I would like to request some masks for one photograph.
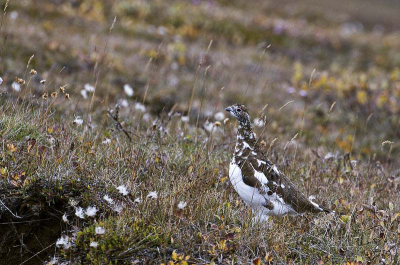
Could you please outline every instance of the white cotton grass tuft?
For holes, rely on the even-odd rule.
[[[134,95],[134,91],[132,87],[128,84],[125,84],[124,87],[124,92],[128,95],[126,96],[132,97]]]
[[[47,263],[45,264],[49,265],[53,265],[58,264],[59,260],[57,257],[52,257],[52,259]]]
[[[113,204],[114,203],[113,199],[106,194],[107,195],[102,196],[104,197],[102,198],[110,204]]]
[[[94,217],[96,214],[98,210],[97,210],[96,206],[89,206],[88,208],[87,206],[86,212],[85,210],[86,215],[90,217]]]
[[[75,117],[75,118],[73,122],[74,125],[79,126],[83,124],[83,119],[79,116]]]
[[[80,218],[83,219],[85,218],[85,213],[83,208],[81,207],[77,207],[75,210],[75,215]]]
[[[177,206],[178,208],[182,210],[183,209],[187,206],[187,202],[182,201],[181,200]]]
[[[121,185],[117,187],[117,189],[119,192],[120,193],[125,196],[129,193],[124,185]]]
[[[390,146],[394,144],[394,142],[387,140],[383,142],[382,141],[381,147],[386,146],[384,145],[389,145]]]
[[[0,86],[3,82],[3,80],[0,76]]]
[[[62,217],[63,222],[68,223],[69,223],[67,216],[67,215],[65,212],[64,215]]]
[[[17,19],[19,15],[17,11],[11,11],[10,14],[10,19],[12,20],[16,20]]]
[[[122,205],[118,204],[116,204],[115,206],[114,204],[113,210],[118,213],[121,213],[123,209]]]
[[[222,112],[217,112],[214,116],[215,120],[220,121],[224,120],[225,118],[225,114]]]
[[[15,82],[13,82],[11,86],[11,87],[15,92],[19,92],[21,89],[21,85],[19,83]]]
[[[98,242],[94,242],[94,241],[90,243],[90,247],[97,248],[98,246]]]
[[[254,121],[254,125],[261,128],[262,127],[264,126],[264,122],[263,119],[255,118]]]
[[[139,204],[143,201],[139,198],[137,198],[134,200],[134,202]]]
[[[124,99],[123,98],[120,102],[121,106],[126,108],[129,107],[129,103],[128,100]]]
[[[217,129],[214,123],[211,123],[207,121],[208,122],[205,122],[203,126],[205,130],[209,132],[210,134],[215,133]]]
[[[152,114],[146,113],[145,113],[142,118],[143,118],[144,121],[149,122],[150,122],[152,118],[151,115]]]
[[[146,107],[142,104],[140,103],[136,103],[135,105],[135,109],[141,111],[141,112],[145,112],[146,111]]]
[[[158,198],[158,195],[156,191],[151,191],[147,196],[147,198],[156,199]]]
[[[185,123],[189,122],[190,118],[187,116],[182,116],[181,119],[181,121]]]
[[[88,83],[84,85],[84,90],[86,90],[88,92],[94,92],[95,91],[95,87],[90,84],[89,85]]]
[[[105,229],[102,227],[99,226],[95,227],[95,232],[97,235],[101,235],[105,233]]]
[[[76,200],[72,198],[70,198],[68,202],[69,205],[73,207],[77,206],[79,202]]]
[[[337,158],[338,154],[339,153],[334,153],[336,154],[329,152],[324,156],[324,160],[335,159]]]
[[[105,138],[102,142],[102,144],[108,145],[106,144],[111,144],[111,139],[107,138]]]
[[[56,243],[56,247],[61,247],[66,250],[70,248],[71,246],[70,238],[68,236],[64,235],[62,235],[61,238],[57,239]]]
[[[55,145],[55,141],[54,137],[51,137],[51,135],[48,139],[49,142],[51,146],[54,146]]]
[[[84,99],[87,99],[88,98],[87,91],[84,89],[80,91],[80,93]]]
[[[93,92],[95,91],[95,87],[90,84],[89,85],[88,83],[84,85],[84,89],[81,90],[80,93],[84,99],[87,99],[88,97],[88,92]]]

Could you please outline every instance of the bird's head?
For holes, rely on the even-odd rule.
[[[231,106],[230,106],[225,109],[227,111],[234,117],[238,120],[239,124],[246,127],[251,127],[251,119],[247,111],[247,108],[243,105],[239,104],[235,104]]]

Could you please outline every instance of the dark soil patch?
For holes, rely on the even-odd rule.
[[[61,223],[62,212],[56,209],[62,209],[65,203],[62,200],[49,205],[41,198],[30,198],[28,201],[21,198],[8,198],[1,201],[8,206],[0,205],[0,248],[1,264],[42,264],[54,250],[56,241],[60,236],[62,228]],[[4,192],[0,191],[3,198]]]

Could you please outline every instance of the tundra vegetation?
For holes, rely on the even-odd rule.
[[[222,0],[207,1],[59,0],[2,1],[0,68],[0,255],[6,264],[192,264],[399,264],[400,212],[400,131],[400,6],[393,1],[340,1],[334,5],[327,0],[294,2]],[[236,122],[222,113],[225,107],[237,102],[246,104],[255,120],[255,129],[269,158],[308,196],[334,210],[336,214],[325,214],[277,218],[268,223],[252,223],[251,211],[240,199],[229,182],[228,167],[233,150]]]

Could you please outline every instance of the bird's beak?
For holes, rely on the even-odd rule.
[[[225,111],[230,112],[231,112],[232,108],[231,110],[231,107],[227,107],[225,110]]]

